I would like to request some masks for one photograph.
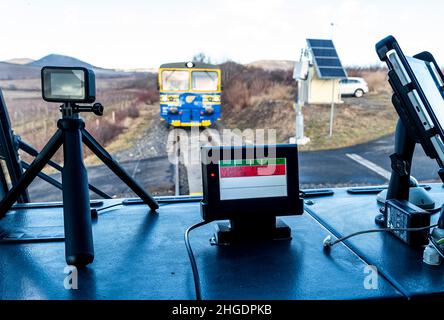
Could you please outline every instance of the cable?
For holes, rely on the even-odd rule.
[[[109,209],[114,207],[119,206],[123,204],[124,203],[121,202],[108,206],[96,209],[97,211],[98,212]]]
[[[137,204],[139,204],[139,203],[134,202],[129,204],[125,202],[125,199],[124,201],[107,206],[96,209],[96,208],[91,209],[92,213],[96,214],[96,217],[98,213],[104,210],[106,210],[114,207],[121,206]],[[161,207],[182,202],[178,201],[173,201],[175,202],[160,203],[159,206],[160,207]],[[145,204],[144,203],[142,199],[140,204],[141,204]],[[190,201],[188,200],[184,201],[186,202]],[[93,212],[94,211],[96,212]]]
[[[190,243],[189,238],[189,234],[192,230],[208,224],[210,222],[205,221],[196,224],[190,227],[185,231],[184,238],[185,243],[190,261],[192,269],[194,281],[196,297],[196,300],[202,300],[200,284],[200,280],[198,271],[197,266],[193,252]]]
[[[436,224],[428,226],[417,228],[391,228],[373,229],[362,231],[356,232],[340,238],[334,241],[331,241],[331,235],[329,235],[324,239],[323,243],[324,247],[331,247],[352,237],[353,237],[364,234],[371,233],[382,232],[403,231],[411,231],[409,232],[422,231],[427,230],[437,226],[437,224]]]
[[[437,207],[439,208],[429,209],[425,210],[427,211],[432,214],[432,215],[440,212],[441,208],[442,207]]]
[[[434,248],[443,259],[444,257],[444,253],[440,246],[433,237],[429,235],[428,239],[429,239],[430,242]]]

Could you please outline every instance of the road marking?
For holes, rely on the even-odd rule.
[[[392,173],[374,163],[362,157],[357,154],[346,154],[347,157],[355,161],[363,166],[364,166],[377,174],[385,178],[386,180],[390,180],[391,174]]]

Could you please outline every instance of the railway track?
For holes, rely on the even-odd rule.
[[[188,195],[202,195],[202,182],[201,171],[200,148],[203,146],[209,145],[216,146],[221,144],[220,133],[215,129],[198,130],[194,129],[190,130],[176,129],[172,129],[169,134],[167,145],[167,151],[170,160],[174,165],[175,195],[181,195],[181,189],[183,189],[181,183],[185,183],[181,178],[182,174],[181,170],[186,170]]]

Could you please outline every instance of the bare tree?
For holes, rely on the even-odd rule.
[[[194,55],[192,59],[193,63],[194,62],[211,63],[211,61],[210,57],[206,56],[205,53],[201,52],[199,53]]]

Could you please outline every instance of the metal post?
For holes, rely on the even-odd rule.
[[[329,133],[329,137],[332,137],[333,129],[334,110],[334,98],[335,80],[332,80],[332,98],[331,105],[330,120]]]
[[[304,137],[304,121],[302,111],[302,105],[301,92],[302,88],[301,81],[297,79],[297,84],[298,92],[296,101],[295,105],[296,117],[296,124],[295,122],[296,130],[296,142]]]

